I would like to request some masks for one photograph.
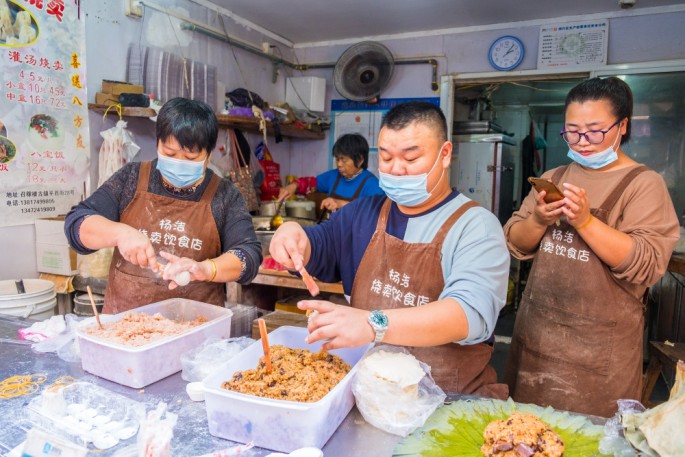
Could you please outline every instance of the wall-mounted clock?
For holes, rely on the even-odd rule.
[[[495,40],[490,47],[488,55],[490,63],[495,69],[503,71],[511,70],[517,67],[522,62],[524,55],[524,47],[522,42],[517,38],[513,36],[502,36]]]

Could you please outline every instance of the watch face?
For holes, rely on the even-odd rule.
[[[518,66],[523,59],[524,53],[524,48],[522,42],[518,39],[512,36],[504,36],[497,39],[491,46],[489,52],[489,60],[492,66],[499,70],[510,70]]]
[[[373,323],[377,326],[382,328],[387,327],[388,323],[388,319],[386,314],[380,311],[372,311],[370,315],[370,318]]]

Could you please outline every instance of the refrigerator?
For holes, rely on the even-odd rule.
[[[458,191],[475,201],[495,214],[503,225],[513,213],[514,203],[514,172],[516,148],[516,141],[510,136],[500,133],[453,135],[453,153],[450,171],[450,182],[452,187],[456,187]]]

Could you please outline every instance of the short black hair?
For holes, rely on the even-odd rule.
[[[369,146],[367,140],[360,134],[344,134],[338,138],[334,144],[332,152],[334,157],[345,156],[351,158],[357,167],[363,169],[367,169],[368,165],[368,160]]]
[[[157,142],[165,142],[169,137],[173,136],[183,148],[190,150],[206,150],[209,155],[216,145],[219,130],[216,116],[212,108],[203,102],[179,97],[171,99],[164,104],[158,113],[156,129]]]
[[[572,88],[567,95],[565,103],[565,110],[573,102],[582,103],[588,101],[594,101],[605,100],[610,103],[612,109],[612,113],[620,120],[627,118],[626,133],[622,136],[620,144],[628,143],[631,135],[633,104],[633,95],[629,85],[619,78],[615,77],[602,78],[596,77],[584,81]]]
[[[415,122],[426,124],[434,128],[441,137],[441,141],[447,141],[447,124],[445,116],[439,107],[431,103],[423,101],[410,101],[398,105],[389,110],[384,117],[380,128],[386,127],[392,130],[400,130],[407,127]]]

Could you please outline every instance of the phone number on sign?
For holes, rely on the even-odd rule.
[[[31,208],[21,208],[21,213],[23,214],[32,213],[51,212],[56,211],[56,207],[41,207],[35,208],[37,207],[33,207]]]

